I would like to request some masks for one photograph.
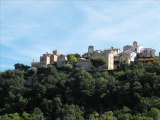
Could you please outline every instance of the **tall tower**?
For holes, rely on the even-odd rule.
[[[138,46],[137,42],[135,41],[134,40],[133,45],[134,47]]]
[[[92,53],[94,50],[94,46],[88,46],[88,53]]]
[[[57,50],[53,50],[53,55],[55,55],[59,56],[60,54],[61,53]]]

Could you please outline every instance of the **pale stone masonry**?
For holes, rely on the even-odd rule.
[[[144,48],[135,41],[134,40],[133,45],[127,45],[123,47],[123,51],[120,55],[120,62],[121,62],[125,61],[129,64],[135,61],[136,59],[144,57],[142,58],[154,58],[156,56],[155,53],[157,51],[151,48]]]
[[[128,64],[134,63],[136,60],[144,58],[154,58],[156,57],[155,52],[157,51],[151,48],[144,48],[135,41],[134,41],[132,45],[125,45],[123,48],[123,52],[120,52],[120,49],[112,47],[108,49],[100,50],[94,50],[94,46],[91,46],[93,45],[88,46],[88,52],[83,54],[81,58],[79,58],[75,65],[76,67],[85,69],[87,71],[91,71],[95,70],[95,68],[90,60],[91,59],[95,57],[100,57],[104,59],[106,63],[104,66],[100,66],[98,69],[99,71],[104,70],[112,70],[117,69],[119,65],[121,62],[125,62]],[[47,67],[47,65],[52,64],[57,64],[57,67],[63,67],[67,64],[70,64],[67,59],[66,55],[60,54],[61,53],[57,50],[54,50],[51,54],[47,52],[47,53],[40,56],[40,62],[37,62],[33,61],[32,63],[32,67]],[[159,55],[160,57],[160,52]]]
[[[50,55],[50,64],[53,64],[57,62],[58,57],[60,54],[61,53],[57,50],[54,50],[52,53],[51,57]]]
[[[94,46],[89,46],[88,49],[88,53],[86,53],[82,56],[89,59],[96,57],[99,57],[104,58],[104,59],[106,63],[106,65],[102,67],[99,67],[99,70],[105,69],[106,70],[113,70],[115,66],[114,63],[114,58],[116,55],[117,57],[120,51],[119,49],[111,47],[110,49],[100,50],[94,50]],[[92,70],[94,69],[93,66],[90,66],[90,62],[80,61],[82,60],[78,61],[78,66],[81,64],[85,70],[89,70],[93,69]],[[84,64],[86,65],[84,68]]]
[[[61,54],[56,50],[54,50],[52,54],[49,54],[48,51],[45,55],[44,53],[43,56],[40,56],[40,62],[34,62],[33,60],[32,64],[32,67],[47,67],[47,65],[56,63],[59,55]]]
[[[120,62],[121,62],[125,61],[127,64],[131,64],[131,62],[134,62],[137,55],[135,52],[129,52],[131,53],[127,52],[124,52],[120,54]]]
[[[45,54],[42,55],[44,56],[40,56],[40,62],[34,62],[33,60],[32,64],[32,67],[46,67],[49,63],[50,65],[50,58],[51,54],[47,53]]]
[[[65,66],[67,62],[67,57],[66,56],[61,54],[61,55],[58,56],[57,63],[57,67],[60,67],[58,68]]]
[[[140,57],[155,57],[155,53],[156,51],[154,49],[150,48],[145,48],[141,49]]]
[[[77,69],[78,68],[82,68],[86,70],[87,71],[91,71],[95,68],[94,67],[91,62],[90,60],[83,58],[81,58],[81,60],[80,58],[76,64]]]

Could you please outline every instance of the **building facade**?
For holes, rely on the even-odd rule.
[[[140,57],[147,57],[147,58],[151,57],[151,58],[156,56],[155,53],[157,51],[151,48],[144,48],[142,49],[141,50]]]
[[[127,62],[125,63],[130,64],[135,61],[136,56],[137,58],[137,53],[133,52],[128,53],[130,52],[124,52],[120,54],[120,62]]]
[[[93,71],[94,69],[94,68],[90,60],[84,59],[79,59],[77,63],[76,64],[77,69],[78,68],[82,68],[86,70],[87,71]]]
[[[123,52],[131,50],[130,51],[137,53],[140,53],[142,48],[144,48],[140,45],[137,45],[139,44],[135,41],[134,40],[133,45],[127,45],[123,47]]]
[[[90,60],[91,59],[97,57],[103,58],[104,59],[106,64],[103,66],[101,66],[97,69],[102,70],[112,70],[117,69],[120,63],[120,62],[124,62],[124,61],[130,64],[136,60],[139,60],[143,58],[152,58],[154,59],[156,57],[155,52],[156,52],[154,49],[150,48],[144,48],[135,41],[134,41],[132,45],[127,45],[123,47],[123,52],[120,52],[120,49],[114,48],[112,47],[108,49],[100,50],[94,50],[94,46],[88,46],[88,51],[76,62],[75,66],[79,68],[83,68],[87,71],[90,71],[95,70],[95,69]],[[52,54],[47,53],[40,56],[40,62],[35,62],[33,61],[31,65],[33,66],[31,67],[46,67],[50,64],[52,64],[56,63],[59,68],[64,66],[69,63],[66,56],[61,54],[60,53],[59,51],[55,50],[52,53]],[[159,55],[160,57],[160,52]]]
[[[61,54],[61,55],[58,56],[57,61],[57,67],[59,68],[64,67],[67,63],[67,57],[66,56]]]

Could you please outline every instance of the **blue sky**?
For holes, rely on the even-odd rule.
[[[24,0],[0,0],[0,72],[9,69],[13,69],[15,63],[22,63],[28,65],[30,65],[33,59],[39,62],[39,56],[44,53],[48,52],[52,53],[52,50],[58,49],[62,54],[73,53],[78,53],[82,54],[87,51],[87,47],[90,45],[94,45],[96,49],[106,49],[111,47],[111,46],[122,49],[123,46],[127,44],[132,44],[133,41],[137,41],[139,43],[144,47],[148,47],[156,49],[157,53],[160,51],[160,2],[159,0],[136,0],[132,1],[126,0],[116,0],[114,1],[110,0],[106,1],[100,0],[101,1],[92,0],[85,1],[81,0],[80,1],[68,0]]]

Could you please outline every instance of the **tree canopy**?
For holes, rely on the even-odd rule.
[[[100,57],[93,57],[95,58],[91,58],[91,61],[94,67],[98,68],[100,66],[106,65],[104,64],[106,63],[104,58]]]
[[[136,63],[129,66],[123,63],[118,70],[110,71],[104,71],[88,72],[83,69],[80,69],[72,67],[57,68],[53,64],[47,67],[37,68],[31,68],[28,66],[19,63],[15,65],[15,70],[8,70],[0,73],[0,120],[160,120],[160,61],[153,61],[155,62],[143,63]],[[92,61],[95,67],[103,66],[106,63],[100,58],[93,58]]]

